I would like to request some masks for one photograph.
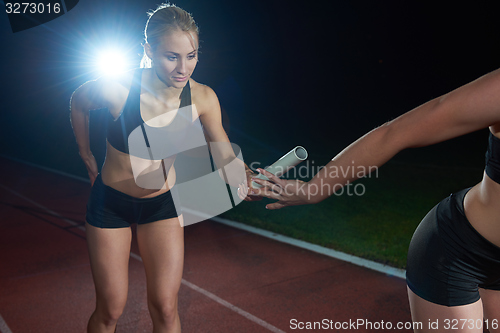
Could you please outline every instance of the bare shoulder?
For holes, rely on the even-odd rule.
[[[200,115],[206,112],[216,112],[220,110],[219,101],[216,94],[213,89],[206,85],[202,84],[190,79],[190,83],[192,98],[192,103],[196,105],[197,108]]]
[[[78,102],[83,103],[90,109],[108,108],[112,112],[117,109],[121,109],[122,104],[125,102],[132,83],[133,75],[133,71],[129,71],[117,76],[110,77],[102,76],[95,80],[88,81],[75,90],[72,98],[77,100]]]
[[[132,84],[134,70],[131,71],[128,71],[118,76],[110,77],[102,77],[97,80],[98,84],[97,85],[98,89],[102,92],[103,97],[106,101],[108,105],[108,108],[115,108],[120,107],[124,104],[126,100]]]

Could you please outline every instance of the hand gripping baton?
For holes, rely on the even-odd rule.
[[[274,174],[275,176],[279,177],[301,162],[308,158],[308,154],[306,149],[301,146],[297,146],[282,157],[270,166],[265,169],[267,171]],[[252,181],[252,188],[261,188],[262,186]],[[267,180],[269,179],[265,176],[260,174],[255,177],[257,178]]]

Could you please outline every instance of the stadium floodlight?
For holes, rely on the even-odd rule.
[[[102,52],[98,55],[97,60],[97,65],[100,75],[113,76],[121,73],[129,69],[129,65],[126,56],[125,57],[126,52],[111,49]]]

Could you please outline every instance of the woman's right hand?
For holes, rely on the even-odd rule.
[[[98,174],[98,169],[97,164],[95,158],[91,152],[90,154],[86,154],[82,155],[81,153],[81,157],[86,166],[91,184],[92,187],[97,176]]]
[[[251,190],[249,194],[255,196],[260,196],[278,200],[279,201],[266,205],[266,209],[280,209],[287,206],[304,205],[314,203],[309,193],[308,183],[298,180],[291,180],[281,179],[268,171],[261,169],[256,170],[270,180],[266,180],[257,178],[252,178],[253,181],[262,186],[261,188]]]

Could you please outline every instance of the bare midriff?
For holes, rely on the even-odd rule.
[[[145,189],[138,186],[134,177],[130,155],[122,152],[114,148],[107,141],[107,149],[106,158],[102,168],[101,175],[103,183],[108,186],[121,192],[136,198],[149,198],[157,196],[170,190],[170,188],[175,182],[175,171],[173,165],[168,172],[167,180],[161,189]]]

